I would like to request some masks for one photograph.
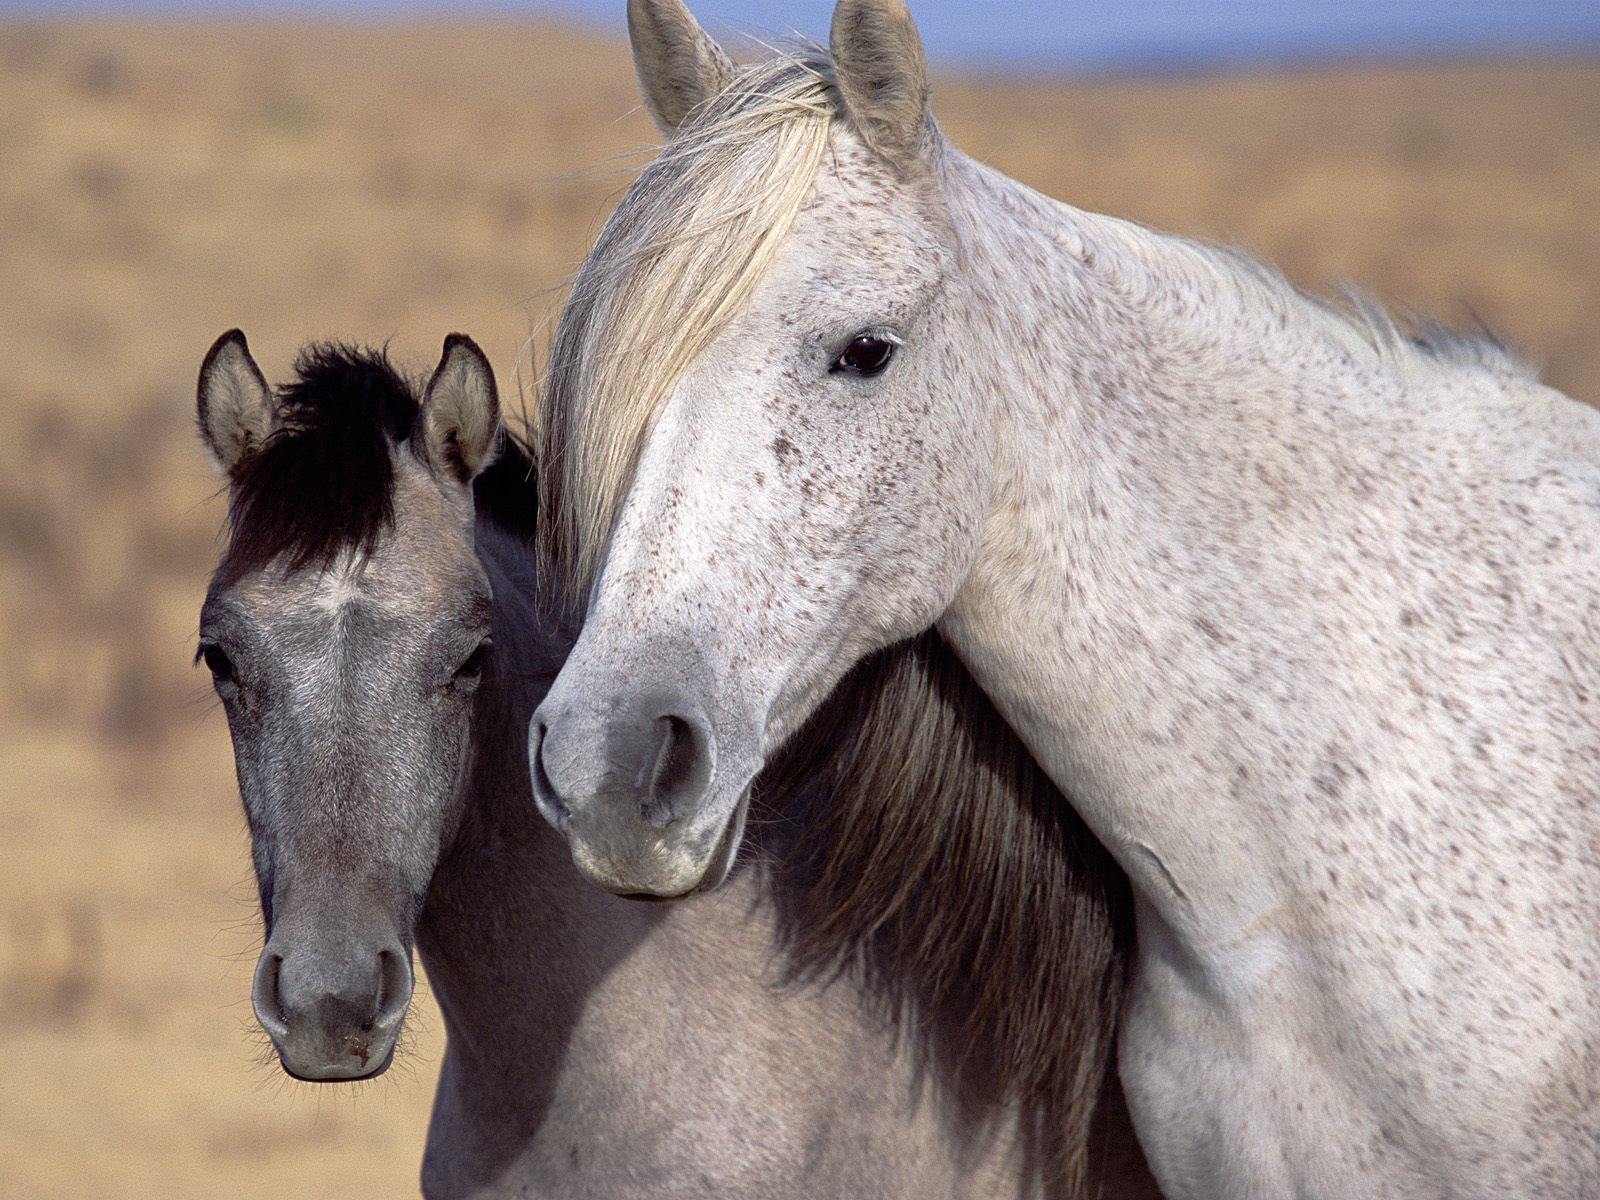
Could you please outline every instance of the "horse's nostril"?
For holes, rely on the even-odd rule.
[[[548,774],[545,763],[545,749],[547,740],[548,726],[542,721],[534,721],[530,731],[530,739],[534,745],[530,756],[532,781],[535,801],[545,819],[560,829],[564,829],[570,820],[570,811],[557,792]]]
[[[535,801],[541,815],[594,861],[631,858],[650,839],[680,820],[690,819],[699,811],[715,773],[716,750],[711,726],[693,698],[674,688],[638,696],[629,695],[609,705],[580,707],[573,712],[557,711],[548,702],[529,724],[530,778]]]
[[[664,824],[674,819],[674,796],[689,779],[693,771],[694,746],[689,725],[682,717],[666,715],[657,719],[656,726],[661,736],[650,777],[649,790],[643,806],[644,817],[653,823]]]
[[[659,738],[649,779],[648,792],[641,806],[641,814],[650,823],[663,827],[678,818],[679,801],[685,797],[696,798],[709,781],[708,735],[703,725],[691,719],[668,713],[656,719],[655,725]]]

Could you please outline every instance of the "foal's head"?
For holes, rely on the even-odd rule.
[[[468,338],[453,334],[422,397],[377,354],[329,346],[309,349],[298,360],[295,380],[274,394],[251,357],[241,332],[221,336],[205,359],[197,386],[200,435],[229,488],[231,537],[201,610],[199,651],[228,715],[267,936],[254,977],[253,1006],[289,1074],[312,1080],[358,1079],[380,1073],[389,1063],[412,989],[411,930],[438,857],[460,820],[468,762],[471,698],[490,652],[490,587],[474,548],[473,478],[492,458],[500,425],[495,385],[485,357]]]

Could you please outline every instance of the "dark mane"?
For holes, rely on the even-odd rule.
[[[1019,1104],[1027,1157],[1057,1195],[1091,1195],[1094,1116],[1109,1079],[1132,931],[1132,904],[1125,878],[936,632],[931,631],[860,664],[763,774],[759,794],[765,815],[795,829],[793,846],[777,854],[781,918],[798,979],[852,972],[920,1042],[957,1100],[972,1114],[1004,1101]]]
[[[416,390],[391,365],[385,352],[330,343],[307,346],[296,359],[294,380],[276,391],[279,426],[259,454],[242,466],[234,482],[229,513],[232,537],[220,570],[232,579],[281,559],[289,570],[328,565],[344,550],[370,554],[380,536],[393,522],[394,449],[409,437],[420,406]]]

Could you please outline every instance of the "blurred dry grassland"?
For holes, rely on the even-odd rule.
[[[628,174],[614,157],[650,142],[622,44],[537,26],[290,27],[103,23],[0,27],[0,881],[0,1193],[8,1197],[380,1196],[412,1191],[442,1034],[424,998],[409,1066],[355,1093],[286,1083],[262,1062],[246,999],[257,924],[225,728],[191,659],[197,611],[224,511],[190,432],[193,376],[209,340],[230,325],[244,326],[269,377],[281,378],[298,343],[315,335],[383,342],[418,369],[430,367],[445,332],[463,328],[483,343],[512,393],[523,350]],[[1347,276],[1390,300],[1460,320],[1469,306],[1546,364],[1549,381],[1592,402],[1600,392],[1600,63],[1527,63],[1081,83],[938,78],[937,108],[956,143],[1054,196],[1182,232],[1244,243],[1307,284]]]

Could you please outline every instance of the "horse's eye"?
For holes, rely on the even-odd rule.
[[[219,683],[231,681],[235,679],[235,667],[228,655],[215,643],[203,643],[199,648],[197,657],[203,661],[212,674],[215,681]]]
[[[865,377],[875,376],[884,370],[892,359],[895,349],[895,343],[883,338],[867,335],[861,335],[852,340],[830,367],[830,373],[845,372]]]
[[[480,679],[492,649],[492,642],[485,638],[472,652],[457,669],[454,675],[454,683],[459,684],[473,685]]]

